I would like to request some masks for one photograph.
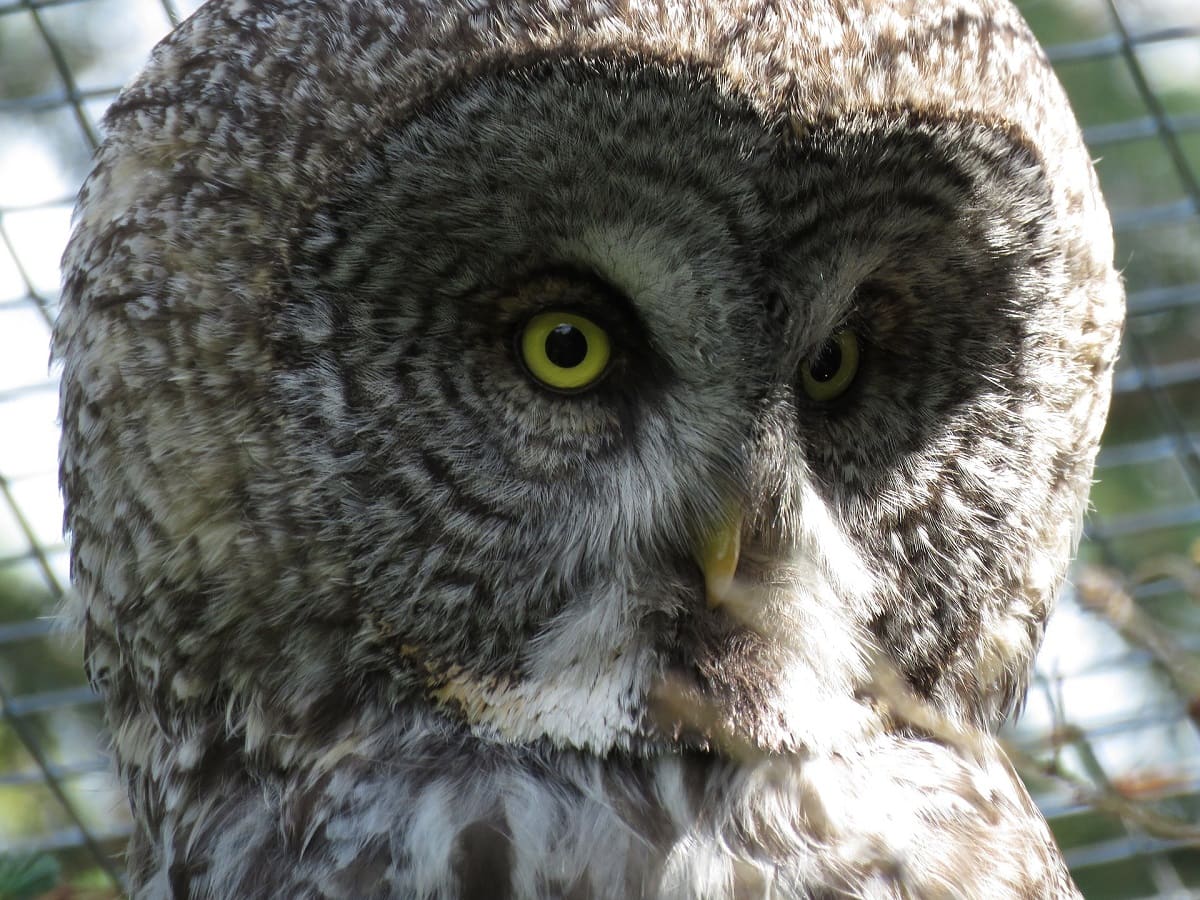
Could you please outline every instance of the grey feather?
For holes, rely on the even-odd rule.
[[[1124,307],[1107,213],[1066,99],[1028,28],[1003,0],[735,0],[607,2],[212,0],[165,41],[112,108],[67,253],[55,353],[63,368],[61,471],[89,676],[102,695],[136,822],[129,863],[136,897],[1077,897],[1049,831],[990,734],[1017,705],[1076,540],[1108,397]],[[601,324],[613,347],[603,378],[573,394],[545,389],[521,358],[521,329],[541,310],[573,310]],[[861,360],[846,393],[827,402],[808,395],[803,377],[839,333],[855,334]],[[728,603],[708,604],[702,546],[735,508],[741,550]],[[878,691],[880,670],[897,674],[901,695]]]

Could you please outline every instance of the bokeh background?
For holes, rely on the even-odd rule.
[[[1053,827],[1087,898],[1200,898],[1200,417],[1200,0],[1019,0],[1018,4],[1043,42],[1075,106],[1115,219],[1118,260],[1129,289],[1129,321],[1085,539],[1071,584],[1051,624],[1024,716],[1004,732],[1010,751]],[[57,303],[60,255],[68,235],[74,193],[87,172],[105,108],[169,28],[199,5],[193,0],[0,0],[0,897],[119,897],[120,854],[129,819],[106,758],[98,705],[83,679],[79,645],[55,617],[69,578],[56,477],[56,373],[48,368],[49,334]]]

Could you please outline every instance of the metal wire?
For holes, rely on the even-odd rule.
[[[1182,0],[1156,19],[1145,14],[1155,0],[1093,0],[1094,16],[1086,19],[1087,0],[1074,0],[1071,14],[1088,27],[1076,40],[1049,42],[1047,53],[1071,92],[1113,208],[1119,264],[1127,268],[1129,323],[1115,390],[1113,420],[1098,462],[1099,483],[1080,556],[1130,576],[1138,605],[1180,623],[1173,636],[1185,652],[1200,653],[1200,601],[1188,606],[1188,576],[1138,577],[1148,559],[1200,557],[1200,72],[1193,88],[1165,87],[1148,57],[1179,47],[1200,59],[1200,21]],[[60,513],[46,487],[56,465],[52,447],[20,471],[5,471],[6,452],[24,442],[22,409],[52,416],[56,384],[42,364],[8,372],[0,361],[0,852],[54,853],[73,871],[92,869],[119,891],[118,855],[130,827],[104,751],[94,696],[83,680],[77,649],[64,639],[54,617],[65,588],[65,547],[50,523]],[[63,218],[100,136],[99,115],[148,48],[89,41],[89,25],[99,16],[122,10],[160,17],[159,34],[181,20],[174,0],[0,0],[0,166],[7,147],[27,139],[62,155],[63,189],[7,200],[0,168],[0,349],[10,321],[47,341],[57,302],[56,287],[22,223],[42,214]],[[1154,653],[1107,632],[1096,637],[1097,651],[1084,659],[1053,654],[1081,630],[1106,628],[1067,599],[1050,630],[1026,718],[1007,735],[1015,747],[1052,755],[1099,790],[1137,796],[1186,818],[1200,818],[1200,699],[1164,688],[1162,662]],[[1200,852],[1185,840],[1150,834],[1142,821],[1119,812],[1102,825],[1090,802],[1052,780],[1030,783],[1082,887],[1100,897],[1200,897]],[[13,34],[30,43],[21,52],[40,50],[40,79],[5,63]],[[1096,704],[1084,687],[1096,679],[1107,685],[1127,685],[1133,700]],[[54,681],[29,683],[25,660],[44,657],[61,661]],[[1065,6],[1046,0],[1018,2],[1035,26],[1049,11],[1065,20]],[[1133,152],[1158,160],[1151,172],[1119,161]],[[29,824],[8,822],[10,811],[33,809]],[[1112,102],[1100,103],[1088,93],[1098,80]],[[182,0],[189,11],[200,0]]]

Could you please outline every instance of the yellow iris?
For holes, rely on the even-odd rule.
[[[607,333],[593,321],[577,314],[562,312],[545,312],[532,317],[525,326],[520,338],[520,352],[524,363],[531,375],[549,388],[562,391],[577,391],[592,385],[603,375],[609,362],[611,350]]]
[[[852,383],[858,370],[860,357],[858,341],[854,333],[847,329],[839,332],[821,347],[816,356],[802,366],[802,381],[805,392],[814,400],[827,401],[840,396]]]

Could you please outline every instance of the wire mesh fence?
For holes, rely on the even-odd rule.
[[[1200,7],[1192,0],[1025,0],[1019,4],[1046,47],[1075,105],[1114,216],[1119,260],[1129,289],[1129,322],[1076,581],[1052,622],[1024,717],[1006,732],[1014,757],[1052,824],[1082,890],[1088,898],[1200,897],[1200,853],[1190,826],[1200,819]],[[120,851],[129,830],[128,814],[106,758],[98,705],[83,679],[79,645],[58,627],[54,614],[68,582],[56,477],[56,380],[47,367],[49,329],[56,310],[59,256],[67,237],[73,194],[86,173],[104,109],[141,64],[155,41],[198,4],[193,0],[0,0],[0,707],[0,873],[29,897],[48,890],[120,894]]]

